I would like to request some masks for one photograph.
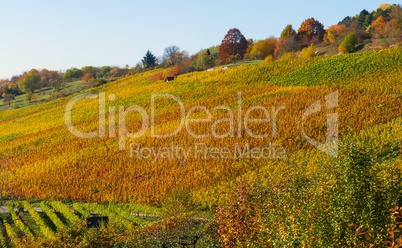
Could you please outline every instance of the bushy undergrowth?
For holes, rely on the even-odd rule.
[[[288,180],[278,185],[263,185],[260,178],[266,175],[259,175],[255,181],[241,181],[231,195],[230,201],[217,209],[216,214],[218,225],[218,236],[220,243],[223,247],[356,247],[386,246],[391,239],[396,240],[392,235],[389,228],[395,220],[390,219],[391,214],[390,210],[397,206],[402,205],[402,173],[399,161],[395,161],[400,153],[400,144],[394,144],[380,152],[374,152],[368,147],[359,147],[353,142],[349,142],[343,145],[339,160],[334,160],[330,163],[322,163],[315,173],[309,175],[307,168],[302,164],[289,164],[286,170]],[[396,232],[399,238],[401,233]]]

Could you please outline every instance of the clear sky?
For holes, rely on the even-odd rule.
[[[339,0],[335,1],[297,0],[270,1],[266,0],[171,0],[167,1],[109,0],[67,0],[0,0],[0,78],[8,78],[33,68],[42,69],[63,70],[73,67],[80,68],[87,65],[98,66],[106,65],[123,67],[127,64],[133,66],[140,61],[148,49],[157,56],[162,56],[165,47],[176,45],[192,54],[204,48],[219,44],[228,30],[236,27],[248,38],[261,39],[279,35],[287,24],[292,24],[296,30],[303,20],[313,16],[327,27],[338,22],[348,15],[354,15],[365,9],[371,11],[377,8],[385,0]]]

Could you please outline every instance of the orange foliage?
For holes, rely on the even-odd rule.
[[[308,45],[321,43],[325,34],[325,30],[323,24],[313,18],[309,18],[304,21],[299,28],[297,32],[297,39],[300,45],[304,46]]]
[[[159,80],[163,80],[164,79],[163,74],[163,73],[164,72],[160,71],[155,73],[150,77],[150,81],[153,82],[155,82]]]
[[[87,82],[91,79],[93,79],[93,75],[90,73],[86,73],[82,78],[83,81]]]
[[[342,24],[338,25],[334,25],[328,28],[325,35],[325,40],[331,43],[333,43],[340,40],[346,35],[348,31],[346,25]]]
[[[380,16],[372,22],[372,27],[374,30],[373,32],[375,37],[377,37],[381,35],[384,29],[386,24],[386,19],[382,16]]]
[[[139,139],[127,139],[131,143],[137,143],[143,147],[161,148],[175,144],[187,148],[202,142],[207,147],[233,147],[236,142],[241,148],[248,144],[252,147],[266,147],[269,142],[285,147],[288,154],[299,152],[305,154],[315,148],[301,136],[301,116],[310,105],[335,90],[339,90],[339,109],[341,135],[348,135],[351,129],[355,132],[363,131],[375,125],[385,124],[400,116],[401,96],[400,76],[401,50],[396,49],[366,54],[339,56],[329,58],[295,59],[288,61],[267,63],[263,65],[246,65],[220,70],[195,72],[179,76],[169,85],[159,80],[169,72],[162,70],[149,71],[102,86],[102,91],[116,95],[116,101],[107,103],[116,107],[138,105],[150,111],[150,100],[153,93],[174,94],[182,100],[187,112],[192,106],[201,105],[209,109],[223,105],[235,108],[238,91],[242,93],[243,105],[240,113],[244,116],[250,107],[258,105],[268,108],[286,106],[286,110],[281,111],[277,119],[277,137],[273,138],[271,126],[264,123],[251,123],[250,128],[255,132],[267,132],[271,139],[253,139],[240,127],[240,136],[224,139],[207,138],[203,139],[192,138],[184,129],[176,136],[163,139],[152,138],[149,132]],[[118,152],[118,139],[106,138],[83,139],[74,136],[66,128],[64,122],[64,110],[70,97],[27,108],[0,113],[0,166],[5,169],[6,195],[28,198],[67,199],[111,202],[120,201],[159,205],[165,200],[171,190],[186,186],[198,203],[211,207],[219,200],[213,190],[223,183],[232,182],[244,174],[267,165],[267,160],[205,158],[192,156],[186,160],[176,159],[150,159],[130,158],[130,151]],[[98,101],[84,100],[74,110],[73,120],[78,130],[92,131],[98,128]],[[159,104],[155,114],[155,128],[162,131],[171,129],[181,115],[176,102],[165,101]],[[326,137],[326,115],[314,116],[305,123],[306,133],[323,143]],[[126,117],[127,130],[133,132],[140,127],[141,117],[134,114]],[[195,133],[202,134],[211,131],[211,123],[192,123],[191,128]],[[212,121],[228,117],[218,111],[212,111]],[[217,133],[225,133],[231,127],[224,123],[217,126]],[[255,111],[253,117],[262,119],[264,113]],[[206,198],[202,194],[215,196]],[[393,139],[398,136],[389,136]]]
[[[249,54],[250,58],[255,59],[265,59],[267,56],[272,55],[274,54],[277,42],[277,39],[275,38],[269,38],[271,39],[261,40],[257,41],[256,43],[252,45],[252,49],[251,49]]]

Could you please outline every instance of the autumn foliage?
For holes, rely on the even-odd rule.
[[[131,159],[128,152],[119,152],[117,139],[82,139],[74,136],[65,128],[64,110],[69,98],[14,111],[1,112],[0,142],[8,145],[0,146],[1,165],[7,167],[7,194],[20,197],[104,201],[125,201],[160,205],[171,190],[179,185],[188,187],[198,202],[210,207],[218,203],[216,197],[203,197],[224,181],[230,181],[250,170],[249,166],[229,160],[201,160],[194,157],[186,161],[185,166],[173,159],[152,161],[139,159]],[[402,92],[400,85],[394,82],[399,79],[399,67],[402,61],[400,47],[390,50],[358,55],[337,56],[328,58],[295,59],[258,65],[241,66],[223,71],[218,70],[184,74],[168,84],[159,79],[166,71],[149,71],[102,86],[102,90],[115,95],[118,103],[109,102],[117,106],[141,105],[148,110],[152,92],[161,92],[174,94],[181,98],[187,110],[198,103],[212,109],[217,106],[235,104],[234,100],[228,96],[236,97],[238,92],[242,92],[245,104],[242,111],[256,104],[264,106],[288,106],[277,121],[280,135],[277,144],[286,146],[288,153],[314,148],[300,136],[300,130],[289,124],[299,125],[299,117],[307,106],[331,91],[330,87],[341,87],[341,116],[346,122],[340,124],[340,129],[350,126],[357,132],[375,125],[386,124],[399,116],[401,100],[398,95],[388,93]],[[98,101],[88,99],[79,102],[73,110],[73,122],[78,130],[87,131],[96,130],[98,123]],[[157,127],[167,131],[174,126],[180,116],[175,102],[167,102],[159,107],[156,112]],[[184,133],[168,139],[153,139],[146,135],[139,141],[144,146],[160,147],[173,143],[187,147],[195,142],[192,137]],[[210,146],[228,146],[237,142],[241,146],[249,143],[254,146],[264,146],[264,140],[246,138],[235,141],[231,139],[210,139],[201,141]],[[323,115],[317,121],[320,125],[310,129],[311,135],[325,140],[325,123]],[[127,118],[128,130],[134,131],[139,128],[138,116],[134,115]],[[196,125],[192,128],[198,133],[208,132],[210,125]],[[267,161],[251,161],[253,168],[263,166]],[[253,127],[255,131],[267,129],[260,123]],[[225,131],[229,127],[223,123],[218,130]],[[214,118],[222,118],[218,113],[214,113]],[[221,94],[211,94],[218,90]]]
[[[275,59],[280,57],[284,54],[289,52],[293,52],[297,50],[298,49],[298,45],[296,39],[296,32],[293,28],[292,25],[287,25],[282,32],[280,38],[279,37],[275,50],[274,55]]]
[[[77,130],[88,133],[100,130],[100,116],[104,117],[107,135],[80,139],[66,128],[65,109],[72,96],[21,109],[0,112],[0,166],[2,170],[0,185],[2,196],[24,199],[49,199],[40,203],[45,213],[37,214],[29,201],[23,201],[8,205],[10,210],[23,206],[36,226],[30,229],[14,211],[0,226],[0,246],[3,236],[14,246],[37,244],[57,247],[57,238],[69,240],[76,229],[80,231],[71,242],[78,247],[81,243],[99,239],[110,244],[127,245],[149,247],[175,246],[180,235],[189,233],[194,226],[203,228],[200,235],[213,232],[216,238],[204,247],[214,247],[215,243],[222,247],[379,247],[401,245],[402,119],[402,47],[397,45],[393,48],[351,55],[366,34],[374,39],[397,40],[399,35],[400,6],[384,6],[372,13],[365,11],[325,30],[322,24],[313,18],[305,20],[296,32],[290,24],[283,31],[281,37],[258,41],[246,40],[238,29],[230,29],[219,47],[204,50],[191,58],[176,46],[167,47],[163,67],[141,72],[141,66],[134,74],[86,91],[94,97],[82,99],[73,106],[71,120]],[[329,114],[338,116],[338,157],[331,156],[314,146],[305,136],[311,137],[323,145],[328,139]],[[82,231],[79,218],[89,216],[94,212],[105,214],[120,228],[96,232]],[[63,80],[91,80],[100,76],[120,75],[119,69],[85,67],[81,69],[71,68]],[[142,108],[154,118],[141,137],[125,137],[126,150],[121,150],[119,135],[138,132],[144,122],[142,113],[132,111],[123,117],[122,111],[131,108]],[[184,128],[172,137],[155,138],[152,133],[168,132],[180,126],[182,107],[189,117],[205,120],[198,122],[185,121],[184,126],[196,134],[218,134],[226,137],[197,137]],[[204,153],[187,157],[153,157],[162,148],[195,149],[195,144],[205,148]],[[50,85],[62,76],[48,71],[32,71],[16,79],[20,83],[29,78]],[[343,54],[334,56],[316,56],[323,38]],[[224,148],[235,150],[237,146],[246,154],[228,159],[209,149]],[[262,148],[269,150],[270,158],[253,158],[243,150]],[[165,219],[155,224],[132,214],[164,215]],[[243,59],[246,53],[249,59],[264,59],[258,62],[219,66],[218,55],[222,64]],[[171,99],[158,99],[153,109],[152,97],[156,94],[176,96],[183,105]],[[338,104],[329,109],[327,97],[335,92],[339,95]],[[209,217],[191,218],[187,216],[201,210],[208,211]],[[3,89],[4,97],[14,92],[16,85],[9,84]],[[321,110],[304,120],[305,112],[313,106]],[[247,114],[255,120],[246,127],[241,117]],[[105,94],[105,114],[100,107],[100,93]],[[43,215],[55,224],[52,230],[43,219]],[[253,138],[250,132],[268,135],[263,138]],[[164,83],[165,76],[175,76],[175,80]],[[136,149],[147,149],[144,154],[136,156]],[[72,207],[57,200],[75,201]],[[67,226],[75,226],[74,230],[58,232]],[[209,111],[188,111],[197,106]],[[284,148],[284,157],[278,156],[279,148]],[[267,115],[279,114],[265,122]],[[268,108],[268,114],[260,109],[255,106]],[[149,206],[135,208],[135,203]],[[121,125],[111,125],[119,119]],[[115,202],[131,204],[114,205]],[[58,219],[61,213],[66,219]]]
[[[337,25],[330,26],[326,31],[325,38],[326,42],[327,41],[330,43],[334,43],[339,41],[347,34],[348,30],[346,26],[347,25],[341,24]]]
[[[247,47],[247,41],[242,33],[236,28],[234,28],[229,30],[222,41],[220,46],[219,49],[219,56],[220,60],[222,63],[226,63],[230,62],[234,60],[238,60],[242,59],[246,51]]]
[[[268,56],[270,55],[273,56],[273,54],[274,54],[277,42],[277,39],[275,38],[269,38],[271,39],[261,40],[257,41],[256,43],[250,46],[251,48],[249,55],[251,59],[259,59],[263,60],[264,59]]]
[[[344,37],[344,38],[341,43],[339,47],[339,52],[342,53],[352,53],[355,49],[357,42],[357,38],[355,34],[353,33],[351,33]]]
[[[323,24],[313,18],[309,18],[302,23],[298,30],[296,35],[298,43],[302,46],[307,46],[313,44],[317,44],[322,42],[325,34],[325,30]]]

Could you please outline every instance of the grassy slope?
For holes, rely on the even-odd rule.
[[[10,110],[19,108],[23,108],[33,106],[56,98],[57,94],[54,94],[52,88],[48,87],[49,88],[43,88],[36,92],[32,100],[30,101],[26,101],[26,93],[15,97],[15,99],[10,106],[2,101],[0,101],[0,111]],[[67,83],[61,89],[58,93],[59,95],[70,95],[75,93],[81,90],[86,87],[83,81],[79,80],[80,81],[75,81]]]
[[[210,109],[223,104],[235,110],[237,93],[241,91],[243,100],[243,116],[248,107],[259,105],[269,108],[287,106],[278,118],[278,137],[272,137],[270,125],[255,124],[252,131],[259,132],[264,131],[270,134],[269,139],[253,139],[246,135],[223,139],[195,139],[184,131],[174,138],[152,139],[149,132],[139,139],[128,139],[126,143],[135,142],[143,146],[166,147],[173,143],[185,147],[191,147],[200,142],[208,146],[231,147],[236,143],[241,145],[249,144],[253,147],[263,147],[273,143],[285,147],[289,157],[300,163],[311,163],[311,156],[324,160],[329,158],[314,149],[301,135],[301,116],[307,107],[335,90],[340,92],[339,107],[341,135],[356,134],[376,141],[380,148],[393,141],[402,139],[399,131],[402,100],[401,96],[402,88],[402,48],[376,52],[306,60],[301,59],[272,63],[266,66],[254,65],[243,65],[223,71],[196,72],[179,76],[177,80],[167,83],[152,80],[153,75],[159,72],[149,72],[120,80],[89,91],[94,92],[102,91],[116,96],[115,102],[109,102],[109,106],[123,106],[140,105],[150,113],[151,94],[169,93],[180,98],[188,111],[190,107],[200,104]],[[129,151],[118,152],[118,139],[80,139],[70,134],[64,124],[64,109],[71,96],[27,108],[0,112],[0,147],[1,165],[7,168],[8,193],[13,195],[40,198],[60,198],[111,201],[128,201],[150,204],[160,204],[168,195],[170,190],[182,187],[188,187],[197,201],[210,206],[217,203],[216,190],[223,185],[228,185],[242,175],[264,168],[270,168],[286,163],[280,160],[226,159],[203,159],[193,157],[186,161],[171,159],[150,160],[130,159]],[[78,103],[74,109],[73,119],[78,129],[89,131],[97,128],[97,101],[86,100]],[[160,131],[175,128],[179,119],[179,109],[174,101],[159,102],[156,112],[156,129]],[[315,115],[306,124],[308,134],[323,141],[325,137],[325,116]],[[127,127],[134,133],[140,126],[139,117],[133,114],[127,117]],[[207,124],[191,126],[198,133],[208,132],[211,126]],[[222,124],[217,129],[222,133],[227,132],[229,125]],[[215,120],[223,117],[217,111],[211,111]],[[387,133],[387,139],[377,138]],[[394,127],[392,133],[386,125]],[[376,130],[374,134],[364,130]],[[255,117],[262,117],[260,112]]]

